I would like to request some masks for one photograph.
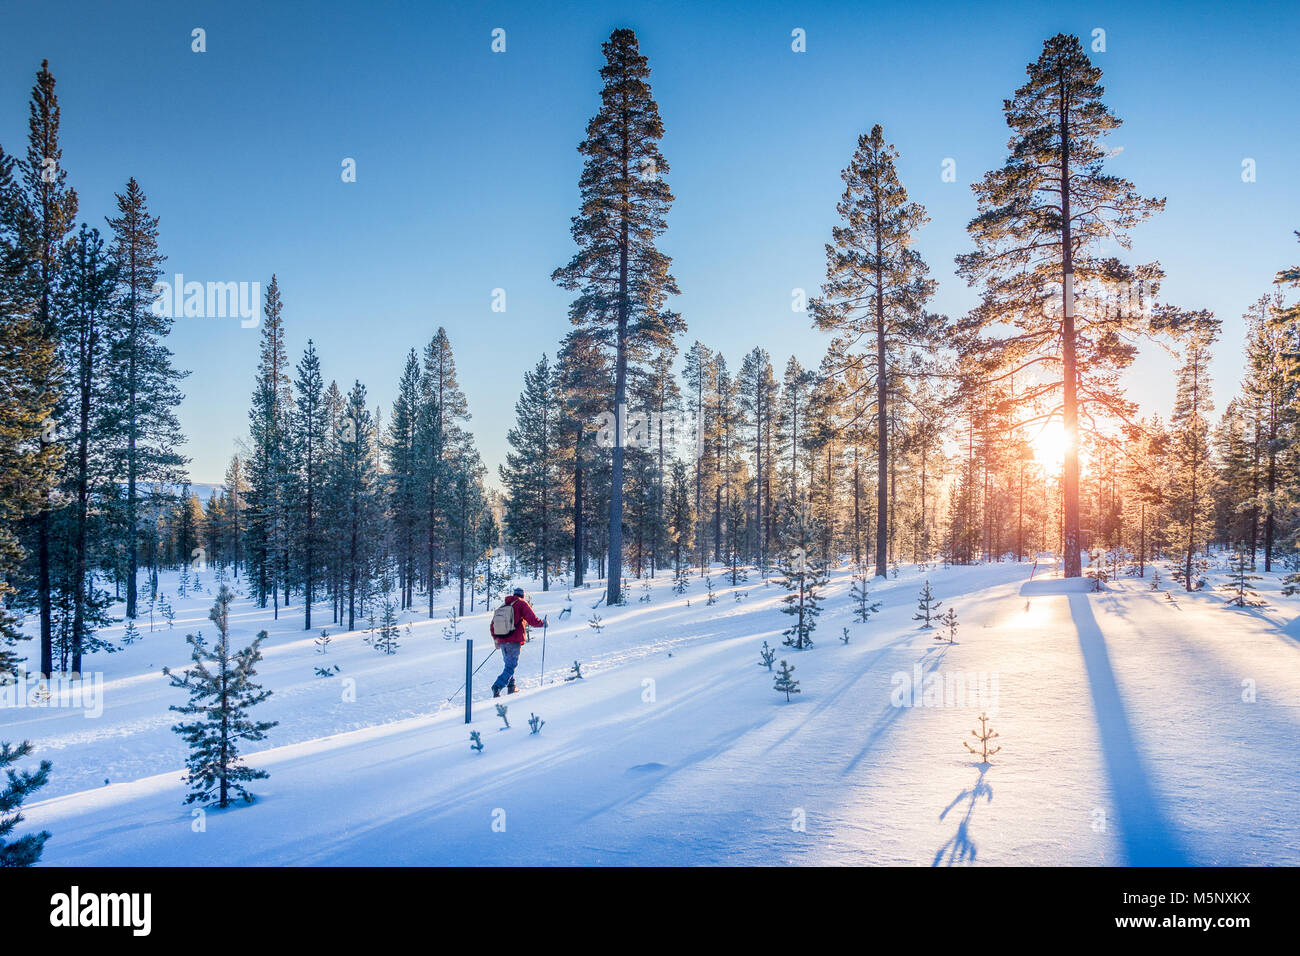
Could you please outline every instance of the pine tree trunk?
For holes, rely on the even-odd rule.
[[[1196,541],[1196,521],[1199,500],[1197,479],[1200,463],[1198,435],[1193,431],[1192,438],[1193,446],[1190,493],[1190,509],[1188,519],[1187,548],[1185,559],[1185,589],[1189,592],[1193,591],[1191,571]],[[1198,371],[1194,369],[1192,409],[1191,421],[1194,429],[1199,418],[1198,383],[1196,379]]]
[[[1022,460],[1019,475],[1017,530],[1017,562],[1025,560],[1024,537],[1023,527],[1024,521],[1024,497],[1025,467]]]
[[[574,518],[574,587],[580,587],[584,584],[585,566],[584,543],[585,528],[583,510],[583,479],[581,434],[578,436],[575,453],[573,506]]]
[[[662,486],[664,470],[663,404],[661,399],[659,406],[657,418],[658,446],[657,469],[655,487],[655,520],[651,529],[651,540],[650,577],[654,579],[659,560],[659,547],[661,530],[664,524]]]
[[[428,616],[431,620],[434,615],[434,589],[433,584],[435,560],[436,513],[436,494],[431,483],[428,505],[427,561],[427,574],[425,582],[428,596]]]
[[[1077,369],[1076,364],[1076,336],[1074,316],[1073,265],[1071,229],[1069,161],[1070,163],[1068,94],[1062,67],[1059,83],[1060,109],[1060,193],[1062,213],[1061,234],[1063,285],[1063,317],[1062,340],[1063,377],[1063,425],[1066,438],[1062,477],[1063,501],[1064,574],[1067,578],[1081,576],[1079,490]]]
[[[1270,428],[1267,475],[1268,504],[1266,509],[1264,523],[1264,572],[1271,572],[1273,546],[1274,542],[1274,493],[1276,489],[1277,429],[1277,419],[1276,408],[1270,412]]]
[[[80,422],[77,461],[77,492],[74,564],[74,613],[72,643],[72,671],[79,676],[81,669],[85,622],[87,558],[87,522],[89,479],[88,461],[91,396],[92,359],[96,335],[93,328],[87,334],[80,369]]]
[[[312,453],[309,440],[307,475],[306,517],[304,565],[304,630],[310,631],[312,627],[311,615],[314,592],[314,546],[313,541],[314,511],[313,470]]]
[[[897,456],[893,455],[890,460],[889,489],[889,511],[887,527],[887,553],[890,561],[895,560],[896,518],[897,488]]]
[[[928,561],[929,557],[928,549],[929,543],[927,530],[927,506],[926,502],[927,484],[927,444],[922,440],[921,450],[920,514],[920,550],[924,560]]]
[[[861,564],[861,542],[860,472],[859,451],[855,439],[854,446],[853,508],[854,519],[854,534],[853,543],[855,564]]]
[[[41,660],[41,675],[47,679],[51,676],[53,668],[53,648],[51,574],[51,555],[52,533],[49,489],[46,488],[37,525],[38,543],[38,599],[40,622]],[[47,185],[41,191],[41,205],[39,221],[40,251],[40,316],[42,333],[57,345],[58,339],[53,314],[52,290],[57,274],[56,248],[50,234],[54,231],[53,212],[51,208],[51,186]],[[53,145],[47,138],[46,146]],[[45,129],[48,136],[49,128],[46,123]],[[43,155],[50,155],[48,148]]]
[[[718,483],[715,489],[714,522],[715,559],[719,561],[724,560],[723,556],[722,537],[721,531],[722,527],[722,496],[721,471],[719,467],[718,476]]]
[[[1143,502],[1140,507],[1140,523],[1139,546],[1139,569],[1140,577],[1145,578],[1145,503]]]
[[[223,639],[220,662],[221,670],[221,692],[220,696],[221,720],[221,733],[219,779],[220,784],[219,807],[224,810],[228,805],[229,743],[230,739],[229,718],[230,713],[228,679],[228,648]]]
[[[699,385],[697,392],[695,477],[695,528],[697,551],[702,576],[706,562],[705,534],[703,526],[702,515],[703,442],[704,428],[703,407],[704,409],[703,392],[704,370],[701,366],[699,373]]]
[[[624,206],[621,216],[619,250],[618,309],[616,350],[615,413],[615,444],[613,449],[610,492],[607,594],[606,602],[609,607],[621,604],[624,445],[626,402],[627,354],[627,329],[629,317],[628,278],[629,225],[626,208],[630,198],[625,184],[622,198]],[[622,182],[626,184],[630,173],[628,111],[625,100],[621,130],[621,168]]]
[[[463,617],[465,613],[465,577],[466,539],[468,516],[468,486],[462,486],[459,544],[459,577],[458,614]]]
[[[888,489],[887,485],[889,452],[888,439],[886,345],[885,315],[883,297],[883,271],[880,264],[883,253],[877,202],[875,237],[876,268],[875,313],[876,324],[877,459],[877,521],[875,549],[875,577],[885,577],[888,545]]]
[[[755,487],[756,504],[755,519],[755,537],[758,565],[761,571],[764,565],[764,561],[762,537],[762,477],[763,473],[762,462],[762,375],[760,369],[759,380],[759,393],[755,398],[756,430],[756,464]]]
[[[137,445],[135,364],[136,360],[133,329],[128,373],[130,382],[128,400],[127,499],[126,506],[128,544],[127,548],[128,568],[126,584],[126,616],[133,620],[137,615],[138,534],[137,521]],[[135,320],[134,282],[130,306],[133,324]]]

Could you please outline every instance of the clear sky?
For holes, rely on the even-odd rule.
[[[359,378],[386,411],[408,348],[422,347],[439,324],[448,328],[480,449],[495,479],[523,372],[568,329],[567,296],[548,277],[570,257],[580,160],[575,148],[598,104],[600,44],[616,26],[636,29],[667,131],[662,146],[676,200],[662,246],[673,258],[689,333],[737,362],[755,344],[768,348],[779,371],[791,353],[814,366],[827,344],[790,305],[793,288],[817,289],[844,167],[860,134],[878,121],[901,152],[899,175],[933,218],[917,242],[940,284],[935,308],[956,316],[976,301],[952,270],[976,206],[968,185],[1004,159],[1007,133],[1000,109],[1052,33],[1105,31],[1106,51],[1091,56],[1104,71],[1108,102],[1126,124],[1111,140],[1123,149],[1111,166],[1149,195],[1168,197],[1167,211],[1138,230],[1132,260],[1160,259],[1168,274],[1161,298],[1190,308],[1211,308],[1226,324],[1214,367],[1220,409],[1235,387],[1241,363],[1242,313],[1282,268],[1300,260],[1300,131],[1296,93],[1300,7],[1293,3],[690,3],[282,2],[159,3],[0,1],[0,141],[11,153],[24,151],[28,95],[42,57],[50,60],[62,106],[64,165],[81,198],[81,218],[100,225],[129,176],[138,178],[158,216],[169,270],[201,282],[281,282],[291,359],[314,338],[327,376],[345,388]],[[233,319],[179,319],[170,341],[180,366],[191,370],[181,414],[195,481],[219,482],[237,437],[245,434],[259,335]],[[1131,375],[1133,397],[1164,414],[1172,402],[1171,358],[1153,353]],[[206,30],[206,53],[190,51],[195,27]],[[806,31],[806,53],[791,51],[793,29]],[[341,163],[356,160],[357,182],[342,182]],[[492,32],[505,29],[506,53],[491,52]],[[1245,158],[1256,160],[1256,182],[1241,181]],[[956,160],[956,183],[940,179],[946,158]],[[506,291],[506,313],[490,309],[497,288]]]

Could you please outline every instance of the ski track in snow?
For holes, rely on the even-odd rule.
[[[207,812],[198,828],[183,784],[184,744],[170,729],[186,696],[160,673],[188,665],[187,631],[213,632],[206,616],[212,590],[176,600],[174,574],[162,582],[178,611],[174,629],[144,620],[139,643],[89,663],[104,673],[104,715],[94,719],[68,708],[0,708],[0,740],[30,739],[55,770],[19,830],[50,829],[43,862],[51,865],[243,864],[905,864],[909,865],[1300,864],[1300,805],[1293,797],[1300,759],[1293,744],[1300,725],[1300,601],[1281,596],[1278,574],[1260,583],[1266,609],[1226,608],[1224,592],[1153,593],[1141,579],[1125,577],[1092,594],[1028,562],[923,570],[909,567],[870,586],[884,608],[865,625],[852,623],[848,570],[833,573],[812,650],[781,647],[783,589],[756,576],[732,589],[714,568],[717,605],[706,606],[703,580],[694,576],[686,596],[672,594],[670,574],[656,578],[648,605],[634,583],[624,607],[599,609],[605,628],[599,636],[586,623],[600,588],[529,594],[538,612],[558,619],[547,635],[546,683],[540,683],[540,639],[524,648],[506,730],[486,690],[500,667],[496,657],[475,678],[475,723],[486,750],[471,752],[461,698],[446,702],[464,678],[464,644],[441,634],[452,594],[403,616],[397,655],[386,656],[327,621],[329,605],[316,605],[313,630],[303,631],[300,605],[274,612],[240,598],[230,614],[236,646],[268,629],[258,681],[275,693],[254,715],[280,723],[248,761],[272,774],[253,785],[257,803]],[[996,674],[998,697],[990,718],[1003,750],[982,767],[964,748],[981,706],[894,706],[896,680],[916,670],[932,679]],[[940,643],[911,619],[924,577],[961,621],[956,644]],[[764,639],[795,667],[801,690],[788,704],[757,657]],[[479,662],[492,650],[484,612],[461,619]],[[333,639],[325,655],[313,643],[323,626]],[[567,592],[573,595],[573,618],[558,622]],[[547,721],[539,736],[528,733],[533,711]],[[333,678],[314,677],[315,666],[339,666]],[[355,701],[344,701],[344,679],[355,680]],[[564,680],[576,658],[585,679]]]

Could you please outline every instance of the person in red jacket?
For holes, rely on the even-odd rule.
[[[545,619],[539,619],[526,600],[523,588],[517,587],[505,600],[505,604],[513,608],[515,624],[514,630],[504,637],[492,632],[496,646],[501,649],[504,661],[504,669],[492,685],[493,697],[499,697],[502,689],[506,688],[509,694],[515,693],[517,689],[514,676],[523,644],[528,640],[527,626],[537,627],[545,626]]]

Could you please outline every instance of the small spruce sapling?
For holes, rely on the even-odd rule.
[[[572,667],[569,675],[565,677],[565,681],[570,681],[583,679],[583,675],[581,671],[581,666],[579,661],[575,660]]]
[[[954,608],[949,607],[945,614],[940,618],[940,622],[946,631],[946,635],[940,634],[935,636],[935,641],[945,641],[950,644],[954,644],[956,635],[958,630],[958,619]]]
[[[770,671],[772,671],[772,666],[775,659],[775,649],[770,647],[766,639],[760,651],[761,660],[759,666],[765,666]]]
[[[1208,556],[1203,555],[1195,561],[1196,572],[1194,590],[1204,590],[1208,585],[1208,580],[1207,576],[1210,569],[1210,564]]]
[[[805,548],[794,548],[782,562],[783,577],[778,581],[789,593],[782,598],[782,612],[794,618],[790,627],[783,632],[786,638],[783,644],[801,650],[813,647],[812,634],[816,627],[816,621],[821,612],[821,590],[827,584],[828,576],[826,570],[815,563]],[[811,536],[805,518],[801,516],[797,528],[802,539],[806,540]]]
[[[1237,551],[1230,562],[1230,576],[1228,582],[1222,587],[1232,592],[1232,596],[1228,602],[1229,606],[1242,608],[1263,606],[1264,602],[1255,597],[1256,589],[1252,582],[1261,579],[1260,575],[1251,574],[1247,557],[1243,552]]]
[[[706,576],[705,580],[707,595],[706,606],[711,606],[717,604],[717,599],[713,580],[711,574]]]
[[[673,592],[678,595],[685,594],[689,588],[689,583],[690,579],[689,570],[685,565],[679,565],[676,569],[674,575]]]
[[[498,703],[496,706],[496,713],[503,721],[505,725],[503,729],[509,729],[510,726],[507,714],[508,709],[508,705]]]
[[[1153,569],[1152,577],[1150,583],[1150,590],[1157,591],[1161,589],[1161,577],[1158,569]]]
[[[390,597],[385,596],[382,606],[382,615],[377,636],[373,642],[373,646],[383,654],[390,655],[395,654],[399,646],[398,638],[400,631],[397,621],[397,613],[395,604]]]
[[[331,639],[327,629],[322,629],[318,637],[314,642],[317,649],[317,653],[323,655],[327,653]]]
[[[871,615],[878,612],[881,607],[881,602],[871,602],[868,586],[869,578],[865,565],[859,565],[855,570],[853,575],[851,591],[854,619],[858,623],[867,623]]]
[[[604,627],[601,616],[593,611],[593,613],[587,625],[590,627],[599,635],[602,631]]]
[[[123,637],[123,644],[128,646],[136,642],[140,638],[140,633],[133,620],[128,617]]]
[[[1092,554],[1089,566],[1085,572],[1092,582],[1092,590],[1099,593],[1109,578],[1106,562],[1106,554],[1099,549]]]
[[[848,645],[850,641],[851,636],[849,628],[846,626],[842,628],[841,640],[844,645]]]
[[[446,621],[447,621],[442,630],[445,639],[458,642],[464,632],[460,628],[460,619],[457,613],[456,607],[452,606],[449,610]]]
[[[484,750],[484,746],[481,740],[480,732],[476,731],[470,731],[471,745],[470,743],[471,749],[480,754]]]
[[[978,718],[981,726],[979,730],[972,729],[970,733],[979,741],[980,745],[978,749],[965,740],[962,744],[973,754],[980,756],[982,764],[989,764],[989,757],[1000,751],[1001,745],[990,747],[990,741],[1001,736],[987,724],[988,718],[985,713],[981,713]]]
[[[339,665],[322,667],[318,666],[314,668],[316,677],[324,679],[331,677],[339,673]]]
[[[29,741],[24,741],[16,747],[7,742],[0,743],[0,770],[4,770],[6,779],[0,782],[0,868],[32,866],[39,861],[45,841],[52,835],[47,831],[26,835],[11,842],[5,841],[24,818],[21,811],[23,800],[47,784],[52,765],[48,760],[42,760],[35,771],[17,771],[10,769],[12,764],[32,753],[33,748]]]
[[[795,668],[783,659],[780,670],[775,676],[775,689],[786,694],[788,703],[791,694],[801,692],[798,686],[800,682],[792,677]]]
[[[530,715],[529,723],[530,729],[530,734],[534,735],[539,734],[541,729],[545,722],[534,713]]]
[[[921,629],[932,629],[932,619],[937,618],[941,603],[935,599],[930,582],[926,578],[918,598],[918,613],[914,615],[913,619],[922,622]]]
[[[186,635],[192,649],[192,666],[179,676],[164,666],[163,671],[173,686],[186,688],[191,696],[187,704],[168,708],[194,720],[175,724],[172,729],[190,744],[186,782],[192,789],[185,802],[209,803],[216,798],[219,807],[225,809],[235,794],[250,804],[255,799],[242,784],[270,776],[266,771],[249,768],[239,760],[238,744],[242,741],[261,741],[278,722],[253,721],[247,711],[272,695],[253,681],[256,664],[262,659],[260,648],[268,633],[263,629],[246,649],[230,652],[228,613],[233,596],[228,587],[222,586],[208,615],[218,630],[217,643],[210,648],[200,635]]]

